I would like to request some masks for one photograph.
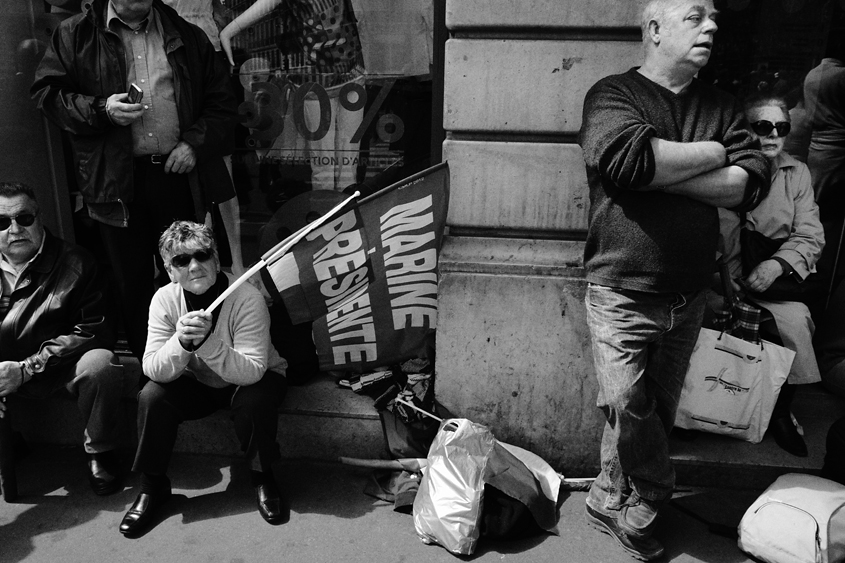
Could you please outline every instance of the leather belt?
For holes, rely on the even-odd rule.
[[[146,155],[138,156],[134,158],[136,164],[143,165],[154,165],[161,166],[165,164],[170,154],[153,154],[151,155]]]

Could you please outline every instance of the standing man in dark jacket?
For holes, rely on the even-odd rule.
[[[114,451],[118,445],[120,422],[119,410],[122,385],[119,362],[109,349],[113,343],[113,333],[105,315],[106,310],[95,261],[86,250],[50,235],[43,226],[33,191],[24,184],[0,183],[0,362],[0,417],[6,417],[6,396],[41,398],[63,387],[75,396],[86,425],[84,447],[89,456],[89,481],[96,495],[115,493],[120,487],[119,466]]]
[[[719,225],[717,207],[751,210],[768,194],[768,163],[744,127],[744,118],[734,98],[698,80],[695,75],[708,62],[717,28],[713,0],[652,0],[645,5],[642,21],[645,58],[643,66],[600,80],[585,96],[581,139],[590,191],[591,206],[585,252],[587,316],[599,389],[598,404],[607,418],[601,445],[601,470],[586,501],[587,522],[610,535],[632,556],[649,561],[662,556],[663,548],[652,536],[659,508],[672,494],[675,476],[669,457],[668,443],[688,365],[702,322],[705,292],[714,271]]]
[[[203,221],[208,207],[234,197],[234,189],[222,158],[232,150],[236,105],[226,69],[203,31],[181,19],[175,11],[158,0],[92,0],[83,12],[60,23],[37,71],[31,93],[46,116],[69,134],[76,179],[90,216],[97,221],[118,282],[129,345],[136,357],[142,358],[146,340],[146,319],[154,289],[154,260],[164,272],[157,250],[158,235],[176,219]],[[134,83],[144,92],[139,103],[130,102],[128,92]]]

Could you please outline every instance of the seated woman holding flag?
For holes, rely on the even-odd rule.
[[[178,427],[182,421],[203,418],[222,408],[230,409],[236,433],[250,466],[260,514],[270,524],[280,524],[286,519],[271,464],[280,457],[276,441],[278,408],[286,392],[285,362],[270,343],[269,329],[270,317],[262,295],[249,283],[241,284],[216,308],[208,309],[233,281],[221,273],[216,244],[210,227],[187,221],[176,221],[161,235],[159,250],[172,283],[157,290],[150,307],[148,336],[143,361],[143,372],[150,380],[139,393],[137,426],[139,441],[132,470],[140,473],[140,493],[120,524],[120,533],[129,536],[138,535],[147,529],[157,511],[171,496],[170,482],[166,474]]]

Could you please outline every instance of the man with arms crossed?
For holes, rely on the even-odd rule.
[[[646,561],[662,556],[663,546],[652,535],[659,507],[671,496],[675,475],[669,459],[668,441],[690,357],[700,329],[705,304],[704,291],[712,279],[719,227],[717,207],[750,210],[766,196],[769,165],[744,128],[742,112],[731,96],[697,80],[696,74],[708,62],[717,26],[713,0],[651,0],[644,5],[642,22],[645,57],[643,66],[598,81],[585,98],[581,138],[590,189],[591,206],[585,252],[587,282],[586,305],[599,390],[598,405],[607,417],[601,447],[601,470],[587,498],[586,518],[591,525],[615,538],[630,555]]]

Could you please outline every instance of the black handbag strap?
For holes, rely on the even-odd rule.
[[[735,296],[733,286],[731,282],[731,277],[729,268],[727,263],[720,257],[717,261],[722,288],[725,301],[727,307],[733,316],[735,303]]]

